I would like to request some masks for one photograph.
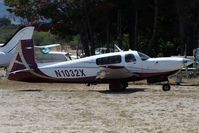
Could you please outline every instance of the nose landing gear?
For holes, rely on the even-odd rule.
[[[162,87],[163,91],[169,91],[170,89],[170,84],[168,83],[169,84],[164,84]]]

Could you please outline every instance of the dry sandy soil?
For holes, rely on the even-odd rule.
[[[112,92],[108,91],[108,85],[99,85],[87,87],[85,84],[64,84],[42,83],[26,83],[9,81],[5,79],[0,79],[0,132],[53,132],[57,133],[62,132],[103,132],[112,133],[122,132],[137,133],[141,132],[174,133],[190,132],[199,133],[199,79],[195,80],[195,84],[189,84],[185,83],[180,86],[172,85],[172,90],[168,92],[161,91],[162,85],[147,85],[144,83],[131,84],[126,91],[116,92]]]

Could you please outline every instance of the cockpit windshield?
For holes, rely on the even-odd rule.
[[[140,55],[141,60],[145,61],[146,60],[150,58],[149,56],[143,53],[139,52],[138,53],[139,57]]]

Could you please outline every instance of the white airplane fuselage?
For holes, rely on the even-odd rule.
[[[56,62],[50,63],[41,63],[37,64],[37,68],[36,70],[32,72],[26,71],[23,72],[23,70],[15,73],[17,73],[20,75],[21,72],[21,76],[17,76],[16,80],[22,80],[27,81],[25,80],[36,82],[42,81],[69,82],[77,82],[81,83],[84,82],[88,83],[93,82],[97,82],[96,78],[98,74],[100,71],[100,67],[107,67],[111,66],[120,67],[124,67],[128,69],[133,75],[137,75],[135,77],[139,79],[144,79],[152,77],[160,76],[168,76],[176,72],[181,69],[184,64],[183,63],[183,58],[172,57],[164,58],[150,58],[146,60],[143,61],[139,56],[137,51],[127,51],[125,52],[119,52],[93,56],[79,59],[71,61],[62,62],[54,63]],[[96,62],[97,59],[105,57],[110,57],[112,56],[121,56],[121,62],[119,63],[109,64],[97,65]],[[127,54],[132,54],[136,57],[136,61],[127,63],[125,60],[125,55],[129,55]],[[113,79],[119,79],[122,77],[113,77]],[[31,73],[29,74],[33,76],[27,76],[27,73]]]
[[[144,78],[151,77],[149,76],[153,75],[157,76],[162,74],[163,73],[172,73],[176,72],[182,68],[183,64],[183,58],[171,58],[173,57],[165,58],[150,58],[144,61],[142,60],[141,59],[137,52],[138,51],[127,51],[125,52],[121,52],[106,54],[88,57],[71,61],[64,62],[53,64],[50,63],[46,64],[38,64],[38,69],[43,73],[48,76],[52,78],[66,80],[68,79],[75,82],[76,82],[80,81],[76,79],[87,78],[95,79],[97,75],[100,70],[99,67],[104,66],[120,66],[125,67],[131,72],[135,74],[140,75],[139,77]],[[96,62],[97,59],[103,57],[114,56],[116,55],[120,55],[121,57],[121,63],[111,64],[97,65]],[[132,54],[136,57],[136,61],[127,63],[126,61],[125,63],[125,55],[128,54]],[[115,79],[119,79],[121,77],[115,77]]]

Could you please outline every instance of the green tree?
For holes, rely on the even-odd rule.
[[[11,24],[10,20],[6,18],[0,18],[0,27],[5,26],[10,26]]]
[[[86,55],[94,54],[95,47],[105,46],[109,49],[112,43],[116,42],[124,48],[129,48],[139,50],[153,56],[160,56],[158,55],[168,56],[174,54],[184,54],[185,44],[187,44],[187,50],[188,54],[191,54],[193,48],[197,47],[199,38],[199,10],[198,8],[199,4],[198,0],[187,1],[185,0],[160,0],[162,1],[154,0],[127,0],[123,1],[119,0],[82,0],[48,1],[17,0],[13,1],[5,0],[6,5],[12,7],[9,11],[14,13],[18,16],[24,18],[24,23],[35,25],[38,31],[50,31],[50,33],[54,34],[67,41],[73,40],[74,36],[79,35],[79,39]],[[129,42],[128,47],[125,43]]]

